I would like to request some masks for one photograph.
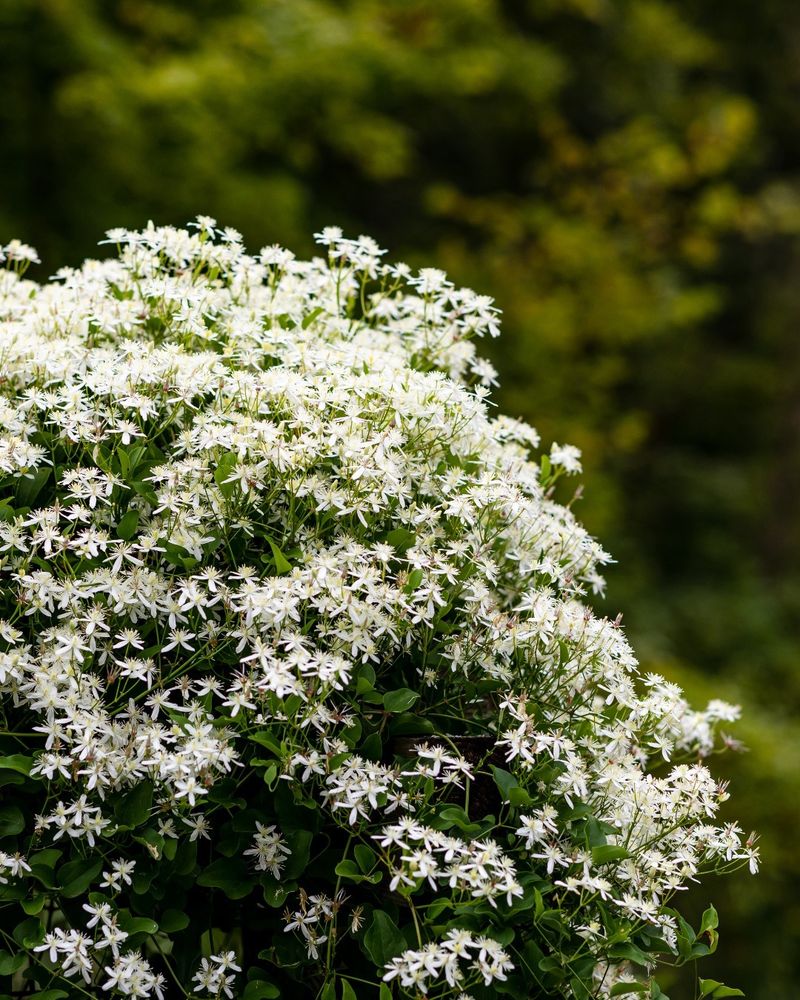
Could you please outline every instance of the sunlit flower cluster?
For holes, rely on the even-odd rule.
[[[401,885],[413,886],[418,882],[427,880],[433,890],[443,884],[454,890],[462,891],[475,898],[486,898],[493,906],[497,897],[505,896],[509,906],[515,897],[523,895],[523,891],[516,879],[515,865],[493,840],[481,840],[466,842],[456,837],[422,826],[410,819],[385,828],[376,838],[383,848],[396,848],[399,853],[401,865],[393,870],[390,891]]]
[[[433,982],[443,977],[449,986],[460,990],[467,977],[477,973],[486,987],[496,980],[505,982],[507,971],[513,968],[508,956],[496,941],[483,937],[477,937],[464,930],[451,930],[440,942],[432,943],[419,950],[407,950],[392,961],[384,977],[385,982],[398,977],[402,987],[426,995]]]
[[[454,286],[441,271],[386,263],[374,240],[345,238],[334,226],[317,235],[323,255],[304,262],[278,246],[247,255],[238,234],[203,217],[190,229],[113,230],[118,256],[64,269],[42,286],[24,276],[36,252],[14,241],[1,249],[8,269],[0,275],[0,579],[0,690],[11,752],[27,755],[24,780],[39,790],[36,812],[25,819],[26,844],[109,858],[86,883],[88,926],[72,926],[56,905],[30,954],[67,982],[79,979],[93,991],[136,997],[186,996],[164,953],[125,945],[124,919],[139,863],[156,864],[188,845],[214,846],[226,815],[245,808],[237,787],[256,773],[261,813],[226,828],[223,857],[246,866],[267,894],[289,878],[286,927],[320,987],[335,973],[339,942],[348,936],[374,957],[368,925],[388,888],[396,921],[411,929],[404,907],[448,904],[429,920],[414,920],[417,948],[398,932],[396,953],[377,960],[373,976],[412,997],[435,987],[440,998],[522,974],[524,943],[530,941],[545,976],[561,962],[574,971],[545,985],[570,998],[578,975],[601,995],[632,967],[624,952],[608,949],[643,932],[673,952],[680,929],[672,899],[705,871],[758,865],[753,839],[714,818],[727,794],[702,763],[738,710],[717,700],[695,712],[676,686],[657,676],[641,677],[619,622],[596,617],[585,595],[602,592],[606,555],[557,496],[565,476],[581,470],[579,450],[558,443],[538,457],[539,435],[522,422],[491,413],[488,396],[496,372],[475,350],[474,338],[498,333],[498,312],[489,298]],[[296,801],[324,812],[327,839],[344,831],[342,865],[323,887],[293,868],[304,856],[269,804],[288,788]],[[200,995],[233,998],[244,959],[234,946],[197,956],[191,988]],[[3,844],[0,886],[32,878],[26,853]],[[513,944],[503,922],[517,913]]]

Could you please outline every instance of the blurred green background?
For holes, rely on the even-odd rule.
[[[747,715],[737,731],[751,750],[719,761],[735,792],[727,814],[762,832],[763,875],[736,877],[699,890],[693,906],[714,898],[722,914],[721,950],[699,971],[742,987],[755,1000],[796,995],[800,968],[800,851],[796,848],[800,795],[800,517],[800,338],[800,7],[792,0],[241,0],[0,0],[0,237],[18,236],[40,248],[45,274],[94,253],[106,227],[187,221],[201,211],[241,230],[252,249],[277,241],[309,254],[313,230],[327,223],[375,236],[396,258],[447,268],[455,281],[494,295],[504,312],[504,337],[489,349],[501,374],[500,407],[535,424],[546,439],[576,443],[585,451],[587,493],[579,515],[620,561],[609,573],[608,612],[622,610],[645,667],[669,673],[698,700],[718,694],[743,703]],[[671,991],[674,1000],[693,996],[680,982]]]

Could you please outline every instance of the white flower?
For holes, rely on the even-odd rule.
[[[111,871],[102,871],[103,878],[100,884],[103,887],[109,887],[118,892],[124,885],[132,885],[132,876],[136,863],[132,860],[118,859],[112,862]]]
[[[286,859],[291,856],[291,850],[285,842],[282,835],[274,825],[266,826],[257,821],[257,831],[254,837],[254,843],[252,847],[244,851],[244,856],[255,856],[255,868],[260,871],[268,871],[278,880],[281,876],[281,872]]]
[[[572,474],[582,472],[581,460],[581,452],[577,447],[570,445],[561,445],[553,443],[550,450],[550,460],[553,465],[563,468],[565,472]]]

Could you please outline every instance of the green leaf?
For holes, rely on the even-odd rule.
[[[719,924],[719,920],[717,912],[713,905],[710,905],[703,913],[699,932],[698,936],[708,930],[717,928]]]
[[[129,792],[125,796],[115,809],[115,814],[120,827],[134,828],[145,822],[149,817],[153,796],[153,784],[148,781],[142,781]]]
[[[233,495],[235,484],[232,482],[226,482],[231,476],[238,463],[238,457],[236,453],[232,452],[228,452],[222,456],[214,472],[214,478],[223,496],[228,499]]]
[[[164,851],[165,843],[165,838],[153,828],[149,827],[144,829],[140,833],[132,834],[132,839],[146,847],[154,858],[159,859]],[[136,880],[144,876],[144,872],[140,871],[134,877],[134,885]]]
[[[301,328],[304,330],[308,329],[317,318],[325,312],[324,307],[320,306],[311,310],[303,319],[301,323]]]
[[[180,931],[189,926],[190,920],[189,916],[185,912],[171,908],[164,911],[159,920],[158,925],[160,930],[167,934],[172,934]]]
[[[502,928],[495,926],[489,931],[488,936],[493,940],[497,942],[505,948],[509,946],[515,939],[516,933],[513,927],[507,926]]]
[[[383,697],[383,703],[386,710],[392,713],[401,713],[406,711],[412,707],[420,697],[419,693],[407,688],[401,688],[388,692]]]
[[[133,893],[139,895],[145,895],[149,891],[156,874],[154,871],[141,870],[133,874],[132,884],[131,888]]]
[[[563,972],[562,963],[559,958],[549,956],[542,959],[538,962],[538,968],[552,977],[558,982],[563,981],[565,977]]]
[[[492,770],[494,780],[502,796],[505,801],[510,801],[510,793],[512,789],[517,788],[519,784],[515,776],[505,770],[493,765]]]
[[[386,536],[386,542],[390,545],[400,554],[402,554],[415,545],[417,539],[414,533],[405,528],[399,527],[389,532]]]
[[[28,899],[21,900],[21,904],[22,908],[26,914],[34,916],[39,914],[44,907],[48,897],[43,894],[40,894]]]
[[[509,789],[508,796],[508,801],[511,805],[516,807],[533,805],[534,801],[525,789],[518,786]]]
[[[200,875],[197,880],[197,885],[221,889],[229,899],[235,900],[244,898],[249,894],[254,886],[254,882],[242,861],[237,858],[222,858],[209,865]]]
[[[421,584],[424,578],[424,573],[420,568],[415,569],[409,574],[407,582],[404,588],[405,592],[410,593],[414,592]]]
[[[129,471],[131,474],[135,471],[147,452],[147,448],[143,445],[132,445],[128,447],[127,452],[129,459]],[[159,452],[157,457],[162,457]]]
[[[385,983],[381,982],[380,986],[379,995],[379,1000],[392,1000],[392,993],[390,987]]]
[[[590,816],[586,822],[585,834],[588,848],[605,845],[607,841],[606,837],[606,833],[601,824],[594,816]]]
[[[560,934],[564,926],[564,915],[560,909],[555,908],[544,909],[536,915],[536,923],[542,925],[551,930]]]
[[[17,972],[25,963],[28,956],[23,952],[12,954],[4,950],[0,951],[0,976],[10,976]]]
[[[250,734],[249,738],[250,740],[270,750],[279,758],[283,756],[283,751],[280,743],[272,734],[267,731],[261,731]]]
[[[304,872],[309,860],[311,846],[314,834],[308,829],[300,829],[290,830],[284,827],[284,832],[289,847],[292,853],[287,859],[284,867],[283,876],[285,880],[296,878]],[[308,814],[309,810],[304,808],[302,812]]]
[[[119,919],[119,924],[122,929],[132,936],[139,933],[144,933],[150,935],[157,933],[159,929],[159,925],[152,918],[128,916],[122,915]]]
[[[392,919],[383,910],[374,910],[372,916],[372,920],[363,937],[363,947],[377,969],[382,969],[391,959],[404,951],[406,947],[405,939]]]
[[[636,993],[640,994],[648,992],[650,988],[648,984],[639,982],[621,982],[614,985],[611,989],[609,995],[613,997],[627,994]]]
[[[562,818],[566,820],[588,820],[591,815],[590,807],[586,803],[578,802],[574,807],[563,814]],[[551,781],[560,771],[556,769],[548,769],[548,776],[547,781]]]
[[[271,549],[276,570],[279,575],[283,575],[290,572],[292,567],[279,547],[269,538],[266,538]]]
[[[279,908],[283,906],[289,893],[288,888],[274,880],[264,883],[263,893],[266,903],[273,908]]]
[[[0,837],[15,836],[23,831],[25,827],[25,822],[23,814],[18,807],[11,805],[0,806]]]
[[[354,847],[354,852],[358,865],[362,872],[367,873],[374,867],[377,861],[377,857],[374,851],[366,845],[359,844]]]
[[[347,980],[343,979],[341,981],[341,1000],[357,1000],[356,994],[351,985]]]
[[[192,842],[184,839],[179,841],[169,839],[165,844],[165,854],[168,847],[173,844],[176,845],[174,857],[175,869],[176,874],[181,875],[186,875],[195,871],[197,863],[197,850],[198,846],[197,841]]]
[[[615,845],[603,845],[592,848],[592,859],[594,864],[599,865],[614,861],[621,860],[629,857],[629,853],[624,847]]]
[[[377,762],[381,760],[383,749],[381,737],[379,732],[372,732],[363,742],[359,750],[360,755],[369,760]]]
[[[360,883],[366,881],[377,885],[382,879],[382,872],[378,871],[371,875],[362,874],[362,872],[353,860],[349,859],[345,859],[338,863],[335,868],[335,873],[340,876],[356,883]]]
[[[294,878],[303,871],[308,858],[308,852],[312,835],[322,824],[322,818],[315,800],[303,796],[296,799],[295,794],[302,795],[296,783],[280,781],[274,792],[274,808],[277,815],[279,826],[287,836],[292,853],[292,857],[288,859],[285,878]],[[305,853],[302,868],[294,868],[295,856],[301,851]],[[337,759],[335,755],[331,760],[331,768],[339,766],[333,763]],[[344,754],[344,760],[349,756]]]
[[[360,666],[356,674],[356,693],[361,695],[373,690],[375,685],[376,677],[374,669],[367,664]]]
[[[69,996],[68,992],[58,989],[48,989],[31,995],[29,1000],[63,1000]]]
[[[116,531],[118,538],[128,541],[133,537],[137,529],[139,518],[139,511],[135,510],[129,510],[120,520],[117,525]]]
[[[130,474],[130,460],[127,452],[124,447],[120,446],[116,453],[116,458],[119,464],[120,473],[123,480],[127,481]]]
[[[36,916],[31,916],[16,926],[13,932],[13,937],[16,942],[24,948],[29,949],[36,946],[43,940],[45,932],[45,928],[42,922]]]
[[[713,905],[709,905],[709,907],[703,912],[700,929],[698,933],[698,937],[706,932],[709,939],[708,952],[712,953],[716,950],[719,939],[719,935],[716,929],[718,927],[719,921],[717,912]]]
[[[92,882],[100,873],[102,866],[102,860],[79,859],[65,863],[59,870],[58,877],[61,886],[61,895],[67,898],[74,898],[85,893]]]
[[[55,866],[62,853],[59,849],[50,848],[35,853],[29,856],[28,861],[31,868],[30,876],[38,881],[47,888],[56,888]]]
[[[471,822],[466,812],[462,807],[451,805],[441,809],[438,814],[438,818],[448,823],[457,825],[460,827],[469,826]]]
[[[33,762],[33,758],[19,754],[0,757],[0,770],[10,770],[27,776],[30,772]]]
[[[700,997],[710,997],[714,1000],[727,997],[745,996],[744,992],[736,988],[729,987],[718,981],[711,979],[703,979],[699,979],[700,991]]]
[[[152,507],[157,503],[157,496],[150,484],[139,481],[131,481],[129,484],[136,493],[144,498]]]
[[[274,985],[268,982],[261,980],[252,980],[246,984],[242,996],[242,1000],[272,1000],[280,996],[280,990]]]
[[[356,864],[352,859],[344,859],[335,866],[335,874],[343,878],[358,882],[362,881],[363,877]]]
[[[49,478],[51,471],[48,467],[38,468],[32,475],[32,478],[22,477],[17,481],[16,494],[17,506],[22,507],[32,507],[35,501]]]
[[[406,712],[398,715],[391,721],[389,731],[391,736],[409,735],[419,737],[427,735],[433,735],[436,731],[435,727],[430,719],[424,718],[417,714]]]
[[[597,995],[592,988],[592,983],[575,976],[571,978],[570,985],[574,1000],[592,1000]]]
[[[613,958],[621,958],[626,959],[640,965],[645,966],[652,963],[652,957],[646,953],[632,942],[624,942],[612,946],[609,950],[609,956]]]
[[[426,920],[435,921],[448,909],[454,909],[454,903],[450,898],[439,897],[432,903],[427,906],[425,912]]]
[[[696,936],[691,926],[680,914],[675,914],[678,926],[677,931],[677,941],[679,956],[684,961],[688,960],[691,956],[692,947],[696,939]]]

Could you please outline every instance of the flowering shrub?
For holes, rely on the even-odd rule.
[[[608,558],[552,493],[561,477],[581,469],[577,449],[556,445],[536,461],[539,438],[531,427],[488,412],[492,367],[475,356],[473,337],[497,334],[498,314],[489,299],[452,286],[438,270],[384,264],[375,243],[324,230],[325,258],[302,262],[277,246],[246,256],[237,234],[201,217],[192,232],[165,228],[110,232],[119,257],[61,271],[42,287],[24,278],[31,248],[9,243],[0,288],[1,643],[3,804],[0,808],[0,971],[11,994],[50,1000],[96,996],[269,998],[528,997],[664,996],[651,976],[659,961],[679,964],[714,950],[717,918],[711,906],[694,930],[674,906],[679,893],[702,873],[756,865],[756,850],[735,825],[713,823],[725,793],[702,763],[737,710],[716,700],[701,712],[690,710],[679,689],[657,676],[640,677],[619,623],[596,618],[582,598],[603,585],[599,569]],[[723,997],[737,992],[702,979],[701,995]]]

